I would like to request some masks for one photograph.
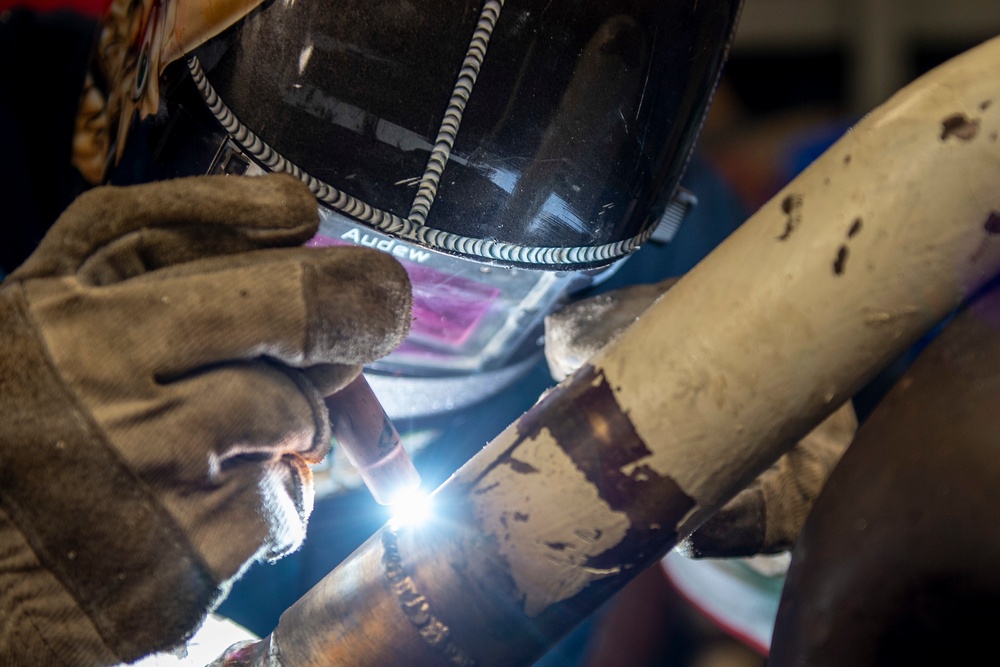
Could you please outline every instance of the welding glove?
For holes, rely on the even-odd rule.
[[[677,547],[678,551],[690,557],[746,557],[762,554],[774,554],[791,549],[810,509],[829,475],[853,438],[858,425],[852,405],[848,402],[833,413]],[[572,373],[632,322],[678,279],[673,278],[651,285],[638,285],[600,295],[574,303],[547,317],[545,323],[545,353],[552,376],[559,381]]]
[[[0,286],[0,654],[4,665],[112,665],[177,645],[190,635],[250,561],[278,557],[300,544],[313,500],[309,464],[321,460],[329,445],[328,417],[322,397],[356,377],[361,365],[386,354],[402,339],[409,325],[410,287],[403,268],[388,255],[361,248],[303,248],[318,226],[317,203],[306,187],[290,176],[242,177],[214,176],[119,188],[99,188],[82,195],[65,211],[33,255]]]

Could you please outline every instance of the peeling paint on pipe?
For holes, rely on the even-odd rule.
[[[252,649],[257,665],[528,665],[576,624],[689,533],[1000,269],[1000,39],[988,42],[927,74],[868,116],[652,306],[634,324],[481,451],[434,494],[443,514],[427,528],[394,532],[384,528],[284,614],[275,632]]]

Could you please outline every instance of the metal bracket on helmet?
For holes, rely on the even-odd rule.
[[[681,224],[698,202],[696,195],[683,187],[679,187],[660,217],[651,236],[650,241],[661,244],[669,243],[676,236]]]

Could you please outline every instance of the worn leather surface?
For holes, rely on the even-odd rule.
[[[362,365],[387,353],[404,337],[409,325],[410,289],[402,266],[384,254],[359,248],[309,249],[300,247],[318,227],[317,203],[305,187],[287,175],[256,178],[201,177],[126,188],[96,188],[74,201],[33,254],[0,288],[0,546],[0,651],[7,664],[110,665],[175,645],[191,633],[247,564],[257,559],[279,557],[300,545],[313,502],[309,464],[321,460],[329,446],[328,416],[321,397],[354,378]]]

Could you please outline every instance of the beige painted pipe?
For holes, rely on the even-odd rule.
[[[219,662],[296,667],[327,665],[526,665],[692,530],[1000,269],[1000,40],[994,40],[947,63],[899,93],[862,121],[649,309],[626,331],[495,439],[435,492],[439,518],[424,528],[394,530],[386,526],[283,615],[276,631],[259,643],[233,650]]]

